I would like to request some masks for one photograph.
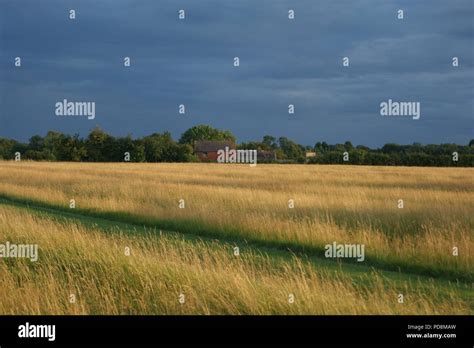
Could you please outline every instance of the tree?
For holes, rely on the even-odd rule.
[[[292,141],[285,137],[280,137],[278,141],[279,141],[279,145],[285,156],[288,159],[294,160],[300,162],[305,160],[305,154],[304,147],[301,146]]]
[[[146,161],[145,152],[145,146],[143,140],[139,139],[133,141],[133,145],[132,147],[133,149],[131,155],[131,161],[138,162],[144,162]]]
[[[327,143],[325,142],[317,142],[314,147],[314,151],[320,154],[329,150],[329,147]]]
[[[48,131],[47,135],[45,136],[43,140],[43,144],[44,148],[49,150],[54,156],[57,160],[65,160],[64,157],[66,157],[63,150],[63,146],[66,136],[63,134],[58,132],[52,131]]]
[[[266,145],[269,148],[276,149],[278,148],[278,144],[275,137],[269,135],[265,135],[263,138],[262,143]]]
[[[229,131],[222,131],[207,125],[199,125],[191,128],[185,131],[182,135],[179,141],[180,144],[188,144],[193,146],[195,141],[209,140],[222,141],[226,140],[229,141],[236,142],[236,137]]]
[[[24,154],[24,158],[28,159],[41,161],[44,160],[54,161],[56,158],[51,150],[46,148],[45,145],[44,138],[38,135],[30,137],[29,143],[27,149]]]
[[[0,138],[0,159],[9,159],[13,158],[14,154],[14,150],[13,152],[14,147],[17,143],[16,141],[9,139],[4,138]]]
[[[389,144],[385,144],[382,148],[382,152],[387,153],[397,153],[402,151],[403,149],[403,147],[397,144],[393,143],[387,143]]]
[[[25,156],[23,156],[27,159],[39,161],[55,161],[56,159],[53,153],[48,149],[45,148],[40,151],[30,149],[25,152]]]
[[[172,138],[170,132],[164,132],[163,134],[155,133],[150,136],[144,138],[144,149],[146,161],[151,162],[183,162],[194,161],[195,159],[192,153],[193,150],[190,144],[177,144]]]
[[[66,135],[63,139],[61,143],[61,148],[59,151],[59,160],[66,161],[72,161],[77,162],[82,161],[87,159],[87,151],[86,146],[83,140],[79,138],[78,134],[73,135],[75,136]]]
[[[44,139],[39,135],[35,135],[30,138],[28,146],[28,149],[32,151],[42,151],[44,146]]]
[[[107,162],[110,158],[110,152],[113,151],[114,146],[114,138],[109,135],[102,130],[98,126],[91,131],[91,132],[85,142],[86,147],[87,151],[87,160],[94,162]]]

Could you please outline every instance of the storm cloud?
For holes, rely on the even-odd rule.
[[[290,137],[300,143],[312,145],[318,140],[333,143],[349,140],[356,144],[379,146],[385,143],[467,143],[473,137],[474,97],[473,41],[474,29],[474,2],[467,0],[380,1],[376,0],[299,0],[180,1],[86,0],[79,1],[49,0],[0,0],[0,136],[24,141],[35,134],[44,134],[49,130],[86,135],[96,124],[111,134],[140,136],[167,130],[177,137],[189,127],[202,123],[233,131],[240,141],[256,140],[267,134]],[[420,120],[381,117],[379,104],[389,99],[422,103]],[[96,102],[96,119],[57,117],[53,106],[64,99]],[[178,114],[178,104],[186,104],[186,115]],[[14,67],[14,57],[22,57],[22,67]],[[123,57],[131,57],[131,67],[123,67]],[[178,20],[179,9],[186,10],[186,20]],[[295,9],[295,20],[288,20],[288,9]],[[288,115],[288,104],[295,104],[295,115]],[[350,58],[350,67],[342,67],[342,57]],[[69,20],[69,9],[76,10],[76,20]],[[404,20],[397,19],[397,9],[404,9]],[[459,57],[459,67],[452,67],[453,56]],[[240,67],[233,67],[233,58],[240,57]]]

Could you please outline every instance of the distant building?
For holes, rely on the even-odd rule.
[[[236,150],[236,144],[231,141],[196,141],[194,145],[194,153],[201,161],[206,162],[217,162],[219,150]],[[275,162],[277,158],[276,157],[276,151],[257,150],[257,162],[263,163],[267,162]],[[238,150],[243,152],[244,150]]]
[[[194,145],[194,152],[201,161],[206,161],[213,162],[217,161],[218,155],[218,150],[223,150],[227,147],[230,149],[236,149],[236,145],[231,141],[196,141]]]
[[[306,162],[311,162],[312,159],[316,158],[316,152],[306,152],[305,158],[306,156]]]
[[[271,150],[271,151],[262,150],[258,150],[257,153],[257,161],[260,162],[275,162],[277,158],[276,157],[276,151]]]

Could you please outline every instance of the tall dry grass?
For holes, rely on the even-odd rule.
[[[209,242],[189,242],[179,238],[150,233],[146,234],[127,235],[119,232],[107,233],[70,222],[60,221],[31,214],[24,210],[0,206],[0,242],[39,244],[39,258],[37,262],[20,259],[0,259],[0,314],[277,314],[461,314],[470,312],[469,305],[453,287],[442,294],[434,283],[420,290],[415,284],[393,284],[382,279],[376,272],[367,275],[367,285],[356,285],[351,278],[342,273],[334,274],[317,269],[295,257],[286,261],[272,259],[266,255],[246,252],[237,257],[229,245]],[[401,305],[396,298],[401,291],[405,296],[405,302]],[[185,303],[179,303],[179,294],[185,294]],[[76,303],[70,303],[70,294],[76,295]],[[289,304],[289,294],[294,294],[295,302]],[[125,246],[131,249],[130,257],[125,255]]]
[[[474,219],[473,180],[474,168],[431,168],[292,165],[259,165],[254,168],[244,165],[194,164],[95,164],[12,162],[0,162],[0,195],[27,199],[67,208],[71,199],[75,199],[78,210],[85,209],[97,214],[111,212],[125,220],[144,222],[181,231],[207,234],[304,248],[308,252],[323,255],[323,245],[334,242],[365,244],[366,262],[377,266],[451,277],[472,281],[474,277],[473,235]],[[180,209],[177,202],[182,198],[185,202],[185,209]],[[396,207],[400,198],[405,202],[403,210]],[[295,209],[289,209],[287,202],[294,199]],[[459,256],[452,256],[453,247],[459,248]]]

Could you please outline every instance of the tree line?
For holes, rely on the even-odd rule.
[[[194,142],[201,140],[224,140],[236,143],[236,137],[229,131],[220,130],[206,125],[199,125],[186,130],[178,141],[174,140],[169,132],[155,133],[141,138],[133,139],[130,135],[123,137],[115,137],[96,127],[83,139],[78,134],[70,135],[50,130],[44,137],[37,135],[30,138],[27,144],[12,139],[0,138],[0,159],[14,159],[19,153],[22,159],[45,161],[106,162],[188,162],[199,161],[193,151]],[[303,146],[285,137],[274,137],[266,134],[261,141],[245,142],[237,145],[237,149],[249,149],[263,151],[275,151],[277,162],[288,163],[341,164],[424,166],[474,166],[474,139],[466,145],[448,144],[434,144],[424,145],[417,143],[411,145],[387,144],[380,148],[374,149],[362,145],[354,146],[348,140],[343,144],[328,144],[324,142],[316,142],[314,146]],[[315,157],[306,157],[311,152],[317,153]]]

